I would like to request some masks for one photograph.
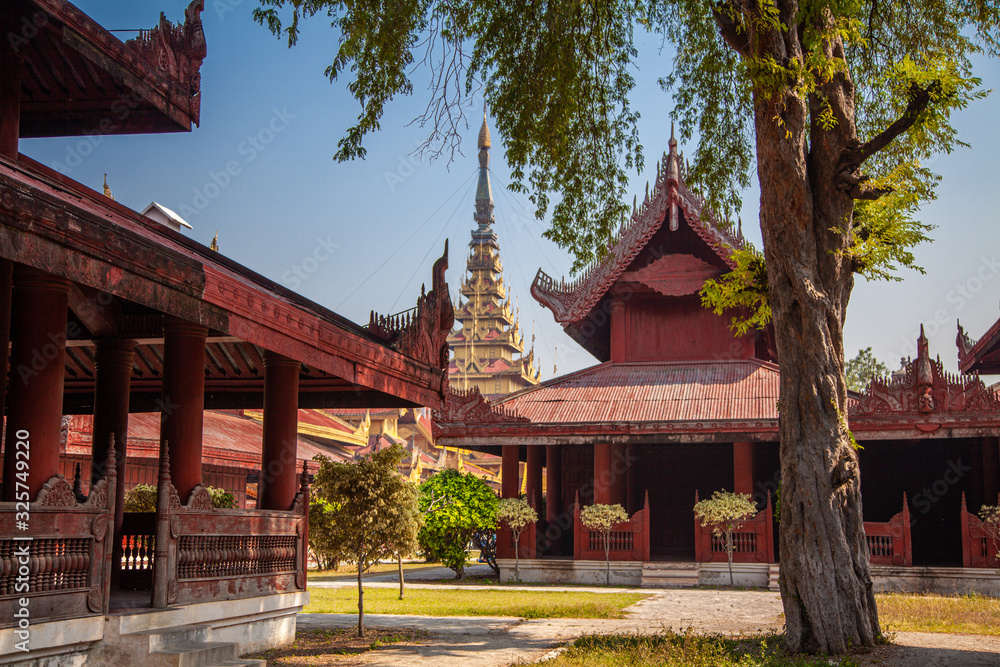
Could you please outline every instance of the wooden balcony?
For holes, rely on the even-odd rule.
[[[773,514],[770,493],[768,493],[765,509],[759,512],[752,518],[738,525],[732,536],[734,549],[732,554],[734,563],[775,563],[773,527]],[[699,520],[695,518],[695,558],[698,563],[717,562],[728,562],[726,547],[726,539],[724,535],[714,535],[710,527],[702,526]],[[694,503],[698,503],[698,495],[696,491]]]
[[[610,549],[608,553],[609,560],[618,561],[635,561],[644,562],[650,560],[650,540],[649,501],[647,492],[644,503],[644,508],[636,513],[627,521],[614,526],[610,534]],[[605,546],[604,537],[600,532],[591,530],[583,526],[580,517],[580,508],[578,500],[574,508],[574,560],[605,560]]]

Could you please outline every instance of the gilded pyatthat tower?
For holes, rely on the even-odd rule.
[[[460,290],[459,302],[455,315],[456,323],[460,325],[448,338],[453,354],[449,369],[450,386],[464,391],[476,386],[482,394],[493,399],[538,383],[539,371],[534,367],[534,348],[524,355],[524,338],[515,314],[511,310],[503,279],[497,234],[493,227],[495,220],[489,168],[490,135],[485,114],[478,141],[480,171],[476,197],[474,219],[477,225],[472,234],[466,274]]]

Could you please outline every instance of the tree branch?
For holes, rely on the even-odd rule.
[[[749,57],[751,53],[751,43],[745,25],[736,22],[733,17],[738,14],[739,10],[733,7],[733,2],[729,0],[713,4],[712,12],[723,39],[727,44],[743,57]]]
[[[864,144],[856,144],[846,149],[841,159],[842,170],[850,172],[856,169],[870,157],[887,146],[897,137],[913,126],[921,114],[929,104],[931,89],[924,89],[914,84],[909,89],[910,101],[907,108],[899,118],[879,134]]]

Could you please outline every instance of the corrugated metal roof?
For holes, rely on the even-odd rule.
[[[519,415],[540,423],[753,420],[777,420],[776,408],[779,390],[778,366],[756,360],[726,361],[619,364],[607,363],[514,394],[499,402]]]

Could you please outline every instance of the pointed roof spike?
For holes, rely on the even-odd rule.
[[[674,124],[672,120],[671,125],[671,134],[670,139],[668,144],[671,154],[676,154],[677,148],[678,143],[675,137],[674,130]]]

